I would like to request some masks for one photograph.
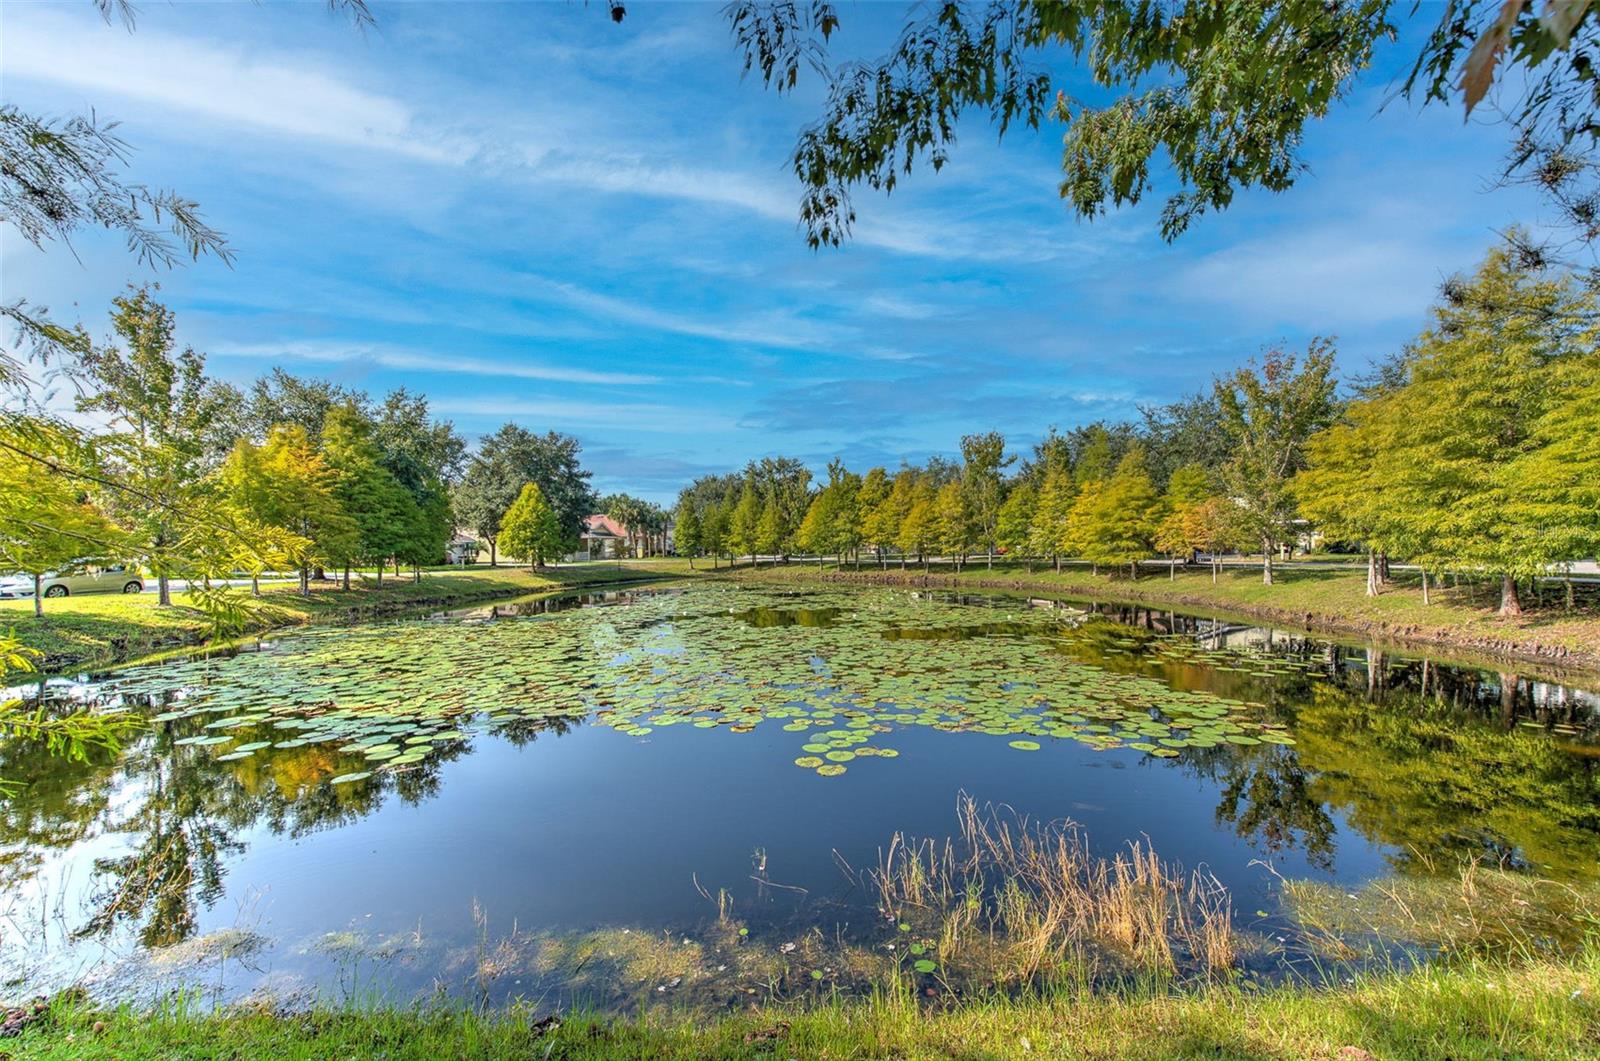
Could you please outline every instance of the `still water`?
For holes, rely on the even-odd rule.
[[[1328,968],[1285,898],[1286,882],[1308,882],[1352,901],[1369,882],[1449,876],[1467,860],[1581,888],[1600,876],[1600,697],[1569,685],[1150,609],[893,590],[780,591],[701,582],[691,587],[545,599],[411,620],[293,632],[231,653],[134,666],[84,680],[54,679],[23,692],[54,702],[136,710],[152,724],[117,755],[81,764],[17,743],[0,751],[0,776],[27,786],[0,806],[0,962],[8,994],[84,983],[103,997],[147,998],[182,988],[224,999],[267,993],[280,1000],[456,997],[631,1009],[643,1001],[712,1003],[866,988],[886,969],[924,977],[930,991],[958,989],[955,956],[923,903],[891,902],[877,877],[898,836],[943,839],[957,833],[962,798],[1014,829],[1069,829],[1094,856],[1115,859],[1136,844],[1227,897],[1224,915],[1244,940],[1231,963],[1253,977],[1280,978]]]

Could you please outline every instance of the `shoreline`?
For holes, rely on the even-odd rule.
[[[46,651],[30,680],[96,671],[163,655],[219,648],[268,633],[312,625],[366,622],[511,599],[552,595],[681,578],[676,572],[607,567],[606,574],[560,581],[560,566],[536,575],[511,567],[468,569],[470,584],[463,585],[460,571],[425,572],[420,584],[402,576],[398,591],[366,585],[346,591],[327,585],[316,587],[309,598],[277,588],[263,593],[261,600],[287,611],[222,638],[209,635],[198,612],[180,603],[164,614],[151,605],[148,619],[171,622],[87,618],[114,629],[95,632],[104,639],[105,651]],[[54,602],[55,611],[46,613],[45,622],[52,631],[87,619],[83,613],[69,612]],[[32,613],[10,625],[26,641]],[[430,593],[430,582],[446,584]],[[497,573],[509,573],[503,582]],[[348,592],[352,600],[339,600]],[[7,619],[0,611],[0,625]]]
[[[735,580],[804,581],[852,585],[871,585],[948,590],[992,590],[1035,593],[1116,604],[1165,605],[1181,611],[1203,610],[1316,634],[1374,639],[1402,648],[1451,650],[1471,655],[1490,665],[1523,664],[1573,672],[1573,676],[1600,681],[1600,653],[1526,638],[1481,636],[1442,626],[1357,619],[1325,612],[1242,601],[1190,590],[1149,589],[1156,576],[1139,583],[1067,581],[1022,574],[1007,575],[983,573],[970,568],[964,574],[887,570],[819,570],[794,563],[772,568],[725,568],[715,573]],[[1591,619],[1595,626],[1600,631],[1600,619]]]

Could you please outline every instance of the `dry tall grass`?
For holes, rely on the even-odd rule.
[[[983,978],[1000,985],[1015,985],[1067,969],[1095,968],[1100,958],[1115,958],[1138,969],[1164,973],[1183,971],[1217,972],[1232,967],[1238,954],[1228,893],[1214,877],[1199,871],[1185,875],[1140,841],[1110,859],[1093,855],[1083,832],[1071,822],[1035,824],[1005,808],[982,807],[963,794],[958,805],[960,836],[934,842],[895,834],[871,875],[884,916],[912,923],[933,940],[941,966],[952,973]]]

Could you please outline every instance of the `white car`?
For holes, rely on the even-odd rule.
[[[144,578],[136,566],[126,564],[97,565],[70,572],[48,572],[40,579],[39,590],[44,597],[50,598],[89,593],[141,593],[144,588]],[[36,593],[33,575],[17,573],[0,578],[0,599],[30,598]]]

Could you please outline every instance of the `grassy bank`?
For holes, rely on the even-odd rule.
[[[1216,610],[1229,616],[1264,620],[1287,627],[1444,646],[1483,654],[1555,663],[1590,672],[1600,671],[1600,615],[1593,607],[1563,608],[1559,589],[1547,588],[1544,607],[1525,601],[1528,612],[1520,618],[1500,618],[1495,613],[1496,599],[1492,587],[1467,585],[1432,589],[1431,603],[1424,605],[1416,575],[1401,575],[1377,597],[1366,596],[1363,571],[1301,568],[1279,571],[1274,586],[1262,585],[1259,569],[1226,568],[1214,585],[1206,571],[1179,572],[1174,580],[1165,573],[1146,572],[1140,579],[1094,573],[1084,567],[1068,567],[1059,573],[1040,566],[1030,572],[1023,564],[997,563],[991,571],[980,562],[957,573],[951,565],[936,565],[926,574],[920,568],[879,570],[866,563],[861,570],[796,563],[731,569],[738,577],[789,580],[823,579],[948,587],[995,588]]]
[[[390,1058],[967,1058],[1064,1057],[1213,1058],[1218,1057],[1363,1059],[1600,1057],[1600,958],[1592,951],[1568,960],[1540,960],[1517,966],[1477,961],[1397,975],[1374,975],[1337,990],[1281,989],[1250,993],[1225,985],[1186,995],[1153,992],[1142,996],[1059,995],[1044,999],[979,1001],[957,1006],[925,1006],[901,993],[804,1009],[762,1008],[710,1020],[656,1011],[617,1021],[579,1016],[544,1022],[518,1009],[489,1015],[447,1010],[317,1010],[277,1014],[268,1007],[222,1013],[175,1005],[152,1013],[125,1009],[103,1011],[60,1000],[8,1040],[0,1040],[0,1054],[22,1059],[111,1058],[383,1057]]]
[[[347,592],[335,582],[314,583],[309,597],[301,597],[294,583],[273,583],[262,586],[262,596],[272,612],[254,625],[253,631],[314,622],[342,621],[394,614],[413,609],[449,608],[473,602],[668,575],[668,569],[588,563],[553,567],[534,574],[525,568],[475,566],[424,571],[420,582],[413,582],[409,573],[397,579],[387,575],[380,586],[370,573],[356,580]],[[0,600],[0,629],[11,629],[26,644],[43,652],[42,671],[68,671],[130,659],[166,649],[205,643],[209,629],[206,616],[189,605],[185,594],[174,594],[172,607],[159,608],[153,588],[140,595],[101,594],[45,600],[43,617],[34,617],[32,600]]]

